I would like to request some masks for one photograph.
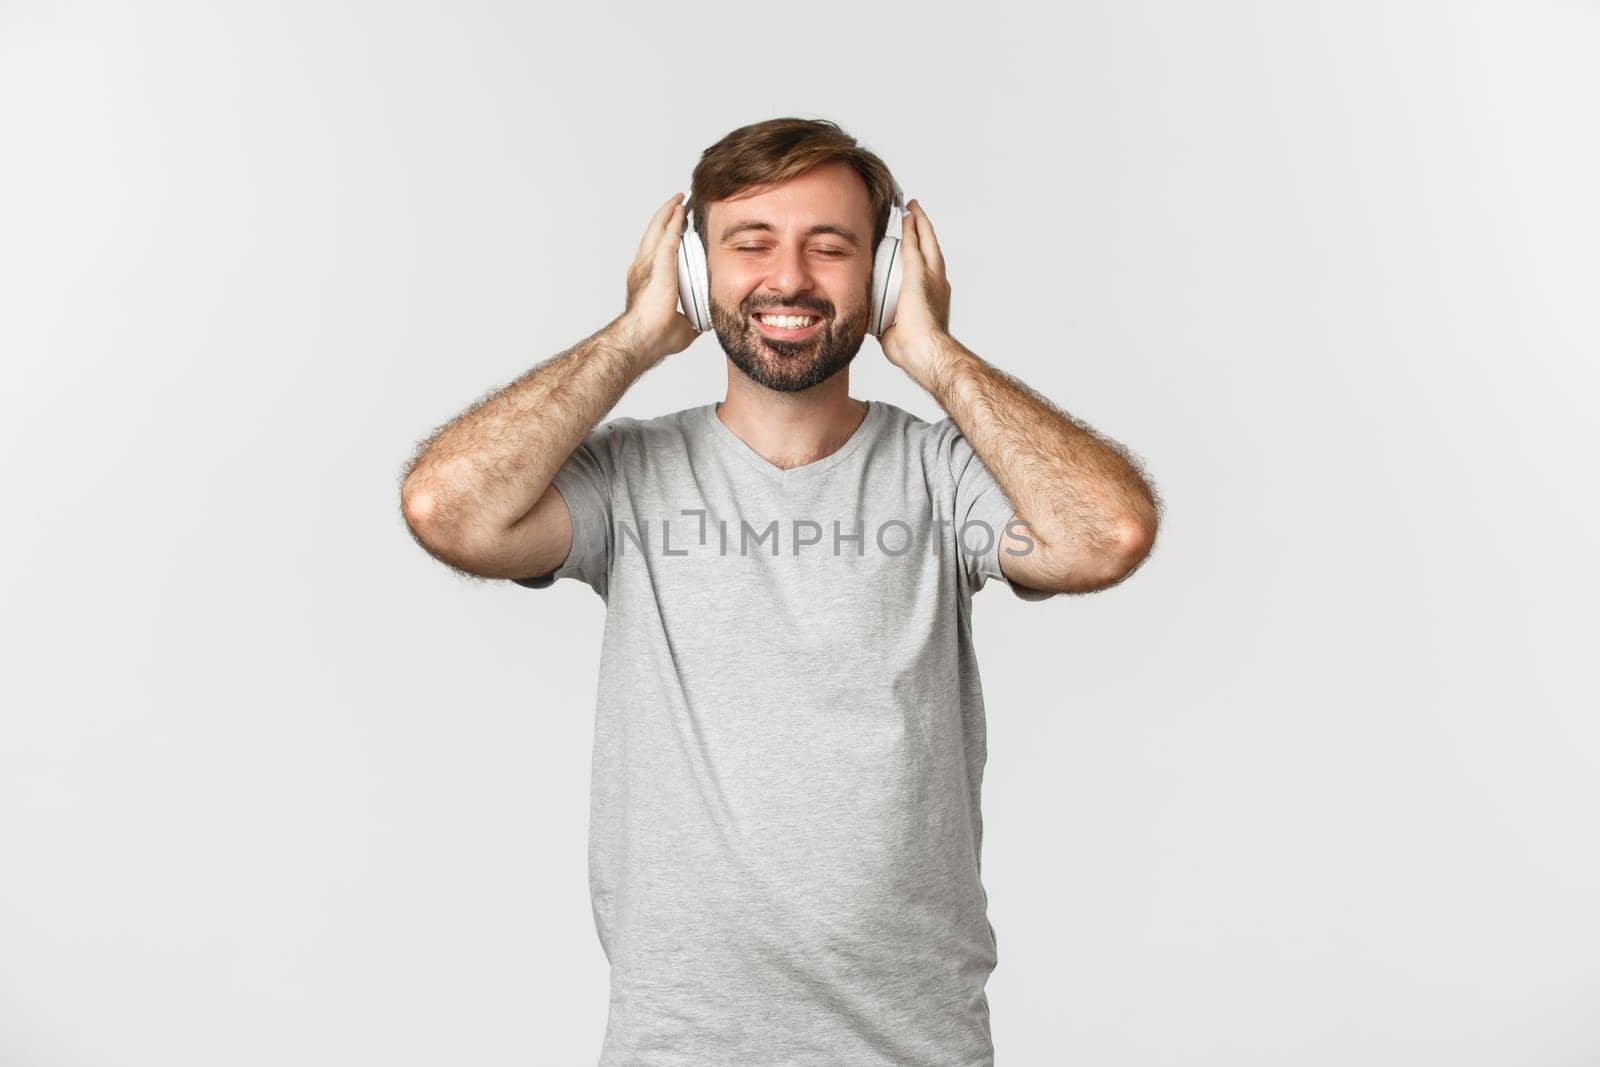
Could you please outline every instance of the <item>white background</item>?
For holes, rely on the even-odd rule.
[[[994,7],[332,3],[9,3],[0,6],[0,297],[4,686],[0,739],[0,1064],[33,1067],[593,1064],[601,1044],[607,976],[586,893],[587,788],[602,601],[575,580],[542,592],[457,578],[414,545],[398,514],[398,474],[415,441],[477,399],[622,311],[627,267],[650,216],[730,128],[780,115],[832,118],[881,155],[934,222],[950,269],[955,337],[1142,457],[1168,505],[1155,555],[1121,588],[1029,605],[990,585],[975,616],[990,717],[984,874],[1002,957],[988,987],[1001,1065],[1600,1065],[1600,701],[1592,667],[1600,265],[1600,9],[1591,3],[1115,3]],[[636,383],[612,414],[649,416],[722,397],[726,362],[707,334]],[[851,389],[936,419],[943,413],[867,339]]]

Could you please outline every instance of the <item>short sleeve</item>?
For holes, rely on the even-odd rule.
[[[1022,600],[1035,602],[1051,598],[1056,593],[1013,584],[1002,572],[1000,558],[1001,551],[1026,552],[1034,542],[1025,527],[1007,528],[1016,510],[995,478],[951,419],[947,417],[935,425],[941,439],[941,451],[947,456],[954,485],[954,510],[955,540],[962,570],[972,592],[980,590],[989,579],[1000,579]]]
[[[574,578],[585,582],[603,598],[607,597],[612,548],[612,479],[617,468],[615,450],[619,426],[613,421],[601,425],[588,434],[555,474],[553,483],[567,505],[572,525],[572,545],[564,562],[552,572],[540,576],[512,579],[516,584],[533,589],[547,589],[558,578]]]

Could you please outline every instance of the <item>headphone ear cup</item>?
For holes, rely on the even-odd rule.
[[[872,290],[872,304],[869,319],[869,332],[878,337],[894,323],[901,283],[902,269],[901,257],[899,251],[900,237],[886,235],[879,243],[874,260]]]
[[[709,283],[706,255],[698,234],[694,227],[686,226],[679,243],[678,258],[679,305],[682,311],[697,331],[703,332],[711,328]]]

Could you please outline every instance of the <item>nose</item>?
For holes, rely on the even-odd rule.
[[[787,297],[809,292],[813,285],[813,279],[808,266],[804,243],[791,243],[776,250],[766,282],[768,291]]]

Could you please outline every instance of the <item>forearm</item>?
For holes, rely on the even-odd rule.
[[[1060,411],[1028,386],[978,357],[948,335],[942,335],[913,375],[935,397],[995,478],[1044,550],[1080,558],[1087,554],[1123,558],[1147,549],[1157,525],[1159,506],[1153,491],[1126,451]]]
[[[405,478],[402,493],[407,520],[420,533],[425,527],[433,537],[460,543],[495,539],[533,508],[567,458],[628,389],[659,357],[647,349],[623,315],[587,339],[538,365],[512,383],[478,402],[422,443]]]

